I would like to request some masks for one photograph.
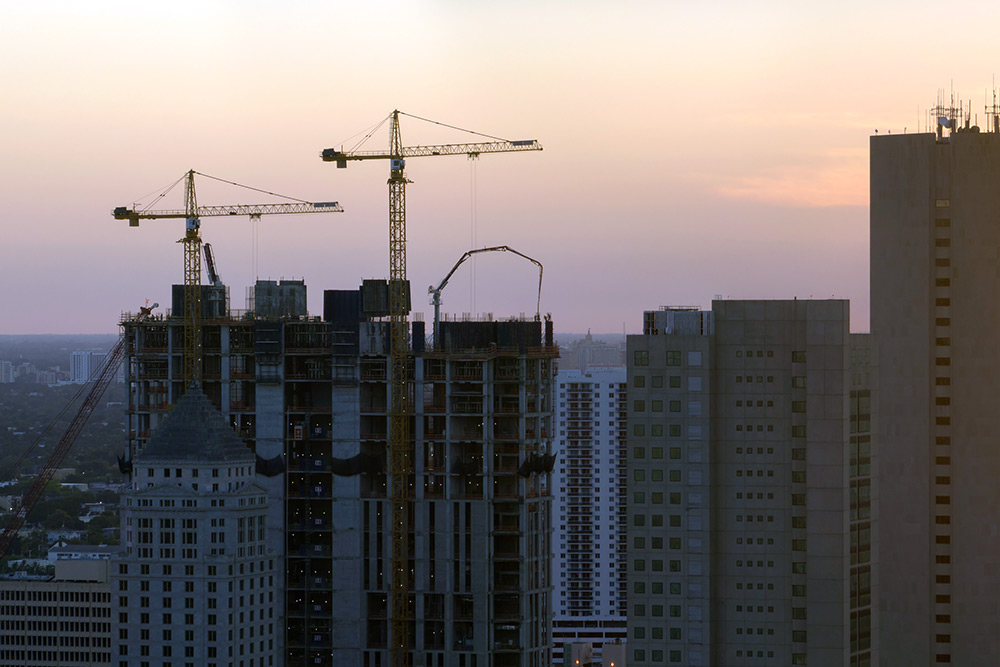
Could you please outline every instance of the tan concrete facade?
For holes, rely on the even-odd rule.
[[[871,585],[872,463],[869,339],[848,334],[849,306],[845,300],[714,301],[712,311],[672,310],[646,312],[643,336],[628,337],[629,509],[629,657],[631,665],[873,665]]]
[[[0,580],[0,667],[49,667],[55,665],[69,667],[106,666],[112,664],[112,638],[111,595],[108,580],[108,561],[104,559],[62,560],[57,562],[54,577],[7,576]]]
[[[879,136],[871,138],[871,281],[872,325],[879,360],[878,429],[881,495],[878,543],[880,551],[881,665],[995,664],[1000,650],[1000,426],[995,418],[1000,390],[1000,298],[1000,135],[966,131],[938,141],[933,134]]]

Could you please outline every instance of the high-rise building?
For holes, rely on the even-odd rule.
[[[870,142],[871,322],[878,350],[878,397],[880,502],[879,545],[881,552],[881,654],[884,665],[987,664],[1000,654],[1000,608],[996,603],[1000,585],[1000,460],[997,454],[996,397],[1000,392],[1000,352],[995,333],[1000,327],[1000,256],[1000,225],[996,224],[1000,210],[1000,136],[996,114],[990,114],[992,132],[967,127],[948,132],[944,125],[958,126],[955,109],[936,110],[942,121],[938,134],[875,135]]]
[[[115,644],[113,664],[122,667],[169,664],[214,667],[242,664],[246,667],[271,667],[282,664],[277,638],[282,626],[274,591],[282,584],[275,554],[267,548],[267,492],[255,482],[255,457],[197,386],[184,393],[133,462],[131,481],[121,500],[121,539],[124,551],[111,562],[112,615]]]
[[[623,368],[625,364],[624,354],[625,354],[624,344],[612,344],[599,340],[595,340],[589,331],[584,338],[571,342],[561,349],[559,367],[561,371],[570,370],[587,370]]]
[[[0,667],[50,667],[55,664],[70,667],[113,666],[111,604],[106,553],[83,553],[72,559],[57,559],[53,575],[28,575],[22,572],[0,576]]]
[[[554,522],[553,549],[554,619],[553,623],[554,661],[562,665],[564,644],[592,643],[595,664],[601,664],[603,643],[626,640],[627,593],[626,584],[626,466],[625,369],[625,368],[584,371],[560,369],[556,377],[555,419],[555,451],[558,455],[553,478],[553,510]]]
[[[91,352],[87,351],[75,351],[71,353],[70,368],[70,381],[74,383],[85,383],[89,381],[91,374]]]
[[[388,666],[392,546],[386,465],[389,382],[386,281],[367,281],[361,289],[325,292],[323,318],[303,312],[305,300],[281,295],[283,307],[269,310],[267,289],[255,292],[255,314],[217,313],[203,320],[203,392],[227,417],[228,425],[257,453],[258,481],[271,493],[270,516],[280,528],[268,535],[285,575],[277,595],[285,665]],[[422,321],[412,323],[413,391],[410,401],[414,472],[410,554],[413,663],[430,667],[548,667],[551,663],[551,501],[550,490],[553,376],[558,349],[554,346],[550,320],[442,322],[440,342],[427,346]],[[182,395],[183,322],[168,316],[140,322],[127,318],[130,434],[137,461],[171,405]]]
[[[850,336],[847,301],[715,301],[711,311],[669,308],[645,313],[643,335],[628,337],[628,414],[629,664],[635,667],[650,665],[872,665],[871,574],[872,557],[870,504],[870,435],[862,450],[856,424],[870,414],[864,370],[854,371],[869,367],[868,336]]]
[[[14,369],[13,365],[10,361],[0,360],[0,384],[8,384],[14,382]]]
[[[97,373],[102,367],[105,362],[106,356],[106,352],[82,351],[78,350],[71,353],[70,368],[70,382],[75,383],[87,383],[93,374]]]

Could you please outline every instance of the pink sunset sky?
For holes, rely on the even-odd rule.
[[[868,137],[873,131],[914,132],[943,87],[970,102],[980,121],[997,66],[1000,3],[964,3],[959,11],[936,2],[422,2],[344,3],[323,1],[57,2],[6,3],[0,14],[0,334],[115,332],[121,311],[134,311],[148,299],[169,306],[170,284],[182,282],[181,220],[155,220],[132,230],[109,211],[160,190],[189,169],[311,201],[339,200],[345,214],[267,217],[260,223],[259,278],[305,278],[313,314],[321,313],[323,288],[355,288],[362,278],[387,276],[387,164],[353,163],[343,171],[317,157],[321,148],[346,146],[394,109],[511,139],[539,139],[543,153],[412,159],[407,163],[409,266],[416,309],[431,313],[425,294],[471,246],[507,244],[545,264],[542,310],[553,314],[557,332],[638,332],[644,310],[670,304],[709,306],[712,298],[850,298],[854,331],[868,329]],[[491,254],[459,270],[444,294],[444,312],[534,313],[537,282],[536,268],[511,255]],[[202,237],[212,244],[235,309],[244,307],[245,287],[253,282],[251,225],[245,218],[204,218]],[[280,200],[203,181],[199,185],[200,204],[266,203]],[[403,144],[469,141],[471,137],[403,118]],[[156,208],[182,207],[178,188]],[[383,130],[366,147],[387,146]]]

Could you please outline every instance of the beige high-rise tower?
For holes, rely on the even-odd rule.
[[[1000,136],[972,128],[949,133],[876,136],[871,138],[871,316],[879,363],[878,421],[880,502],[880,628],[882,665],[995,665],[1000,652],[1000,363]]]

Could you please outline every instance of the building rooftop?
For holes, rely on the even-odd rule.
[[[232,429],[225,418],[207,398],[200,387],[192,387],[178,400],[172,410],[154,432],[138,457],[141,462],[146,463],[156,460],[175,462],[179,460],[196,461],[254,462],[254,455]]]

